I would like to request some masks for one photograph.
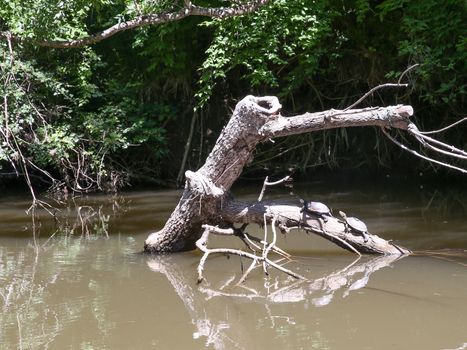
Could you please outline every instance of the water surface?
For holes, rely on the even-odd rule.
[[[119,197],[93,196],[65,201],[57,206],[56,219],[37,210],[35,222],[25,212],[30,203],[27,196],[9,196],[0,198],[0,349],[184,349],[188,348],[245,349],[265,348],[272,349],[467,349],[467,192],[465,188],[445,189],[393,185],[371,187],[365,184],[348,188],[343,184],[333,186],[314,183],[295,187],[295,193],[327,203],[336,212],[340,209],[364,219],[372,232],[422,253],[402,259],[369,255],[360,259],[318,238],[297,231],[279,239],[279,245],[295,256],[287,267],[307,277],[308,281],[298,281],[274,271],[266,278],[260,269],[254,270],[245,284],[236,287],[236,282],[250,262],[234,257],[217,256],[209,259],[206,266],[206,281],[196,285],[196,268],[201,255],[197,251],[164,256],[148,256],[140,253],[147,234],[162,227],[178,199],[179,191],[143,191],[126,193]],[[295,203],[298,199],[279,187],[266,193],[269,198],[282,197]],[[257,187],[236,188],[236,194],[246,200],[256,198]],[[236,241],[215,239],[215,246],[240,246]],[[250,228],[249,233],[262,235],[260,228]]]

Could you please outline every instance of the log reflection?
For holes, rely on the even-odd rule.
[[[250,348],[254,341],[246,338],[251,332],[246,330],[244,315],[238,313],[237,307],[239,303],[247,302],[253,307],[260,310],[255,316],[257,324],[266,319],[269,327],[274,327],[279,320],[284,324],[296,324],[293,308],[288,309],[283,307],[276,311],[274,306],[286,303],[302,303],[304,308],[328,306],[333,300],[345,298],[363,288],[367,285],[372,274],[390,265],[403,257],[395,256],[382,256],[357,258],[341,268],[322,276],[298,281],[290,277],[281,276],[266,278],[256,281],[249,280],[247,284],[235,284],[238,276],[232,275],[225,278],[215,286],[211,281],[197,286],[193,268],[189,269],[177,263],[177,259],[172,256],[156,256],[150,258],[147,263],[150,269],[165,275],[184,304],[195,328],[193,335],[195,339],[205,337],[206,346],[212,346],[217,349],[234,347],[243,348]]]

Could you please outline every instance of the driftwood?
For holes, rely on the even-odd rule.
[[[247,96],[238,103],[229,122],[222,131],[212,151],[203,166],[197,172],[187,171],[185,188],[179,203],[162,229],[149,235],[145,242],[144,251],[151,253],[159,253],[192,250],[203,233],[202,224],[208,224],[212,226],[241,223],[271,224],[273,219],[282,232],[299,227],[319,235],[348,250],[360,253],[368,253],[392,255],[410,254],[409,250],[395,245],[370,232],[369,242],[364,242],[363,237],[348,231],[340,219],[332,217],[325,222],[319,218],[303,212],[301,206],[261,200],[253,203],[247,203],[235,200],[228,191],[240,175],[243,169],[252,159],[253,151],[258,144],[273,138],[327,129],[356,126],[377,126],[407,130],[411,124],[409,118],[413,113],[412,107],[404,105],[307,113],[292,117],[285,117],[280,114],[281,106],[276,97],[261,97]],[[263,247],[263,258],[267,258],[268,248],[266,242]]]

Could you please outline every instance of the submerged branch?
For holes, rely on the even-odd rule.
[[[299,206],[288,203],[282,203],[275,201],[249,202],[251,203],[237,201],[232,199],[223,202],[222,207],[222,217],[225,222],[248,223],[253,223],[262,225],[265,217],[267,218],[267,224],[272,224],[272,218],[276,217],[275,222],[282,232],[287,234],[292,229],[298,227],[308,232],[316,234],[347,250],[357,254],[365,253],[389,255],[406,255],[412,253],[407,248],[401,247],[374,234],[368,233],[369,238],[366,243],[362,236],[348,231],[344,222],[337,218],[330,216],[326,222],[317,216],[303,212]]]
[[[204,254],[199,263],[198,268],[198,284],[204,280],[203,274],[205,262],[210,254],[229,254],[236,255],[247,258],[252,260],[252,264],[250,266],[240,279],[238,283],[243,282],[256,265],[257,263],[261,263],[269,265],[278,270],[298,279],[306,279],[306,278],[297,273],[294,272],[271,260],[267,256],[272,247],[275,247],[275,242],[268,244],[266,242],[261,256],[246,252],[242,250],[229,248],[216,248],[212,249],[207,247],[210,233],[226,236],[235,236],[235,229],[223,229],[209,225],[203,225],[204,231],[200,239],[197,240],[196,245]]]

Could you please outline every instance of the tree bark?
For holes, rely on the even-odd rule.
[[[144,251],[151,253],[159,253],[192,250],[202,233],[201,224],[233,223],[238,222],[263,224],[264,214],[271,219],[275,214],[280,228],[285,231],[290,227],[302,226],[347,249],[351,246],[360,252],[383,254],[408,254],[409,250],[394,245],[370,233],[370,241],[365,243],[362,237],[346,231],[345,226],[342,221],[332,217],[325,223],[317,218],[302,213],[299,206],[288,205],[263,201],[249,204],[236,201],[230,196],[229,191],[232,185],[240,175],[243,169],[252,159],[253,152],[258,143],[273,138],[333,128],[357,126],[376,126],[397,128],[406,130],[410,123],[409,118],[413,113],[412,107],[402,105],[348,110],[344,111],[334,110],[316,113],[308,113],[292,117],[285,117],[280,114],[281,106],[277,98],[268,96],[264,97],[247,96],[238,103],[229,122],[222,131],[214,147],[203,166],[197,172],[187,171],[185,188],[179,203],[162,229],[149,235],[145,242]]]

